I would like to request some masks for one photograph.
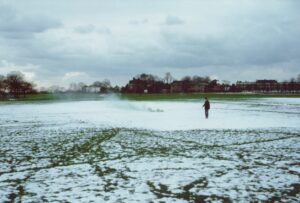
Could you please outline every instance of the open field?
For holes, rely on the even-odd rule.
[[[269,98],[233,101],[219,100],[212,100],[209,120],[204,119],[202,104],[195,100],[181,101],[130,101],[112,98],[95,101],[80,101],[28,103],[0,103],[0,202],[162,202],[300,202],[300,98]]]

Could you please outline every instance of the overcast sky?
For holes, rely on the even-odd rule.
[[[97,80],[110,79],[113,85],[123,85],[134,76],[143,72],[162,76],[167,72],[171,72],[174,77],[179,79],[186,75],[202,75],[233,82],[237,80],[274,79],[282,80],[297,76],[300,72],[300,1],[296,0],[223,0],[88,0],[0,0],[0,74],[6,74],[11,71],[22,71],[29,80],[34,81],[40,86],[48,86],[56,84],[67,86],[71,82],[84,82],[90,84]]]

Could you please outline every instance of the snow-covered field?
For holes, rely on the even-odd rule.
[[[0,202],[152,202],[300,202],[300,99],[279,99],[278,98],[236,101],[211,101],[210,119],[205,119],[201,101],[188,101],[140,102],[114,100],[91,101],[0,104]]]

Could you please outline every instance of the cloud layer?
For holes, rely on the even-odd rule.
[[[74,1],[42,1],[34,0],[22,1],[12,0],[0,3],[0,59],[2,63],[0,67],[0,74],[4,74],[9,71],[20,70],[24,67],[33,66],[31,79],[38,81],[39,85],[48,85],[57,84],[67,86],[71,81],[92,83],[93,81],[108,78],[115,84],[125,84],[131,77],[143,72],[158,74],[162,76],[166,72],[171,72],[175,77],[180,78],[187,74],[194,75],[207,75],[234,82],[238,79],[247,80],[270,78],[281,80],[293,77],[300,73],[299,69],[300,61],[300,14],[297,9],[300,3],[292,0],[279,1],[218,1],[168,0],[164,1],[130,0],[125,2],[121,1],[99,1],[93,0],[88,3],[80,0]]]

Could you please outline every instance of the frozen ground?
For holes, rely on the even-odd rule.
[[[24,104],[0,104],[0,202],[152,202],[300,202],[300,99],[260,99],[243,101],[212,101],[211,117],[206,121],[200,103],[196,101],[182,102],[132,102],[115,100]]]

